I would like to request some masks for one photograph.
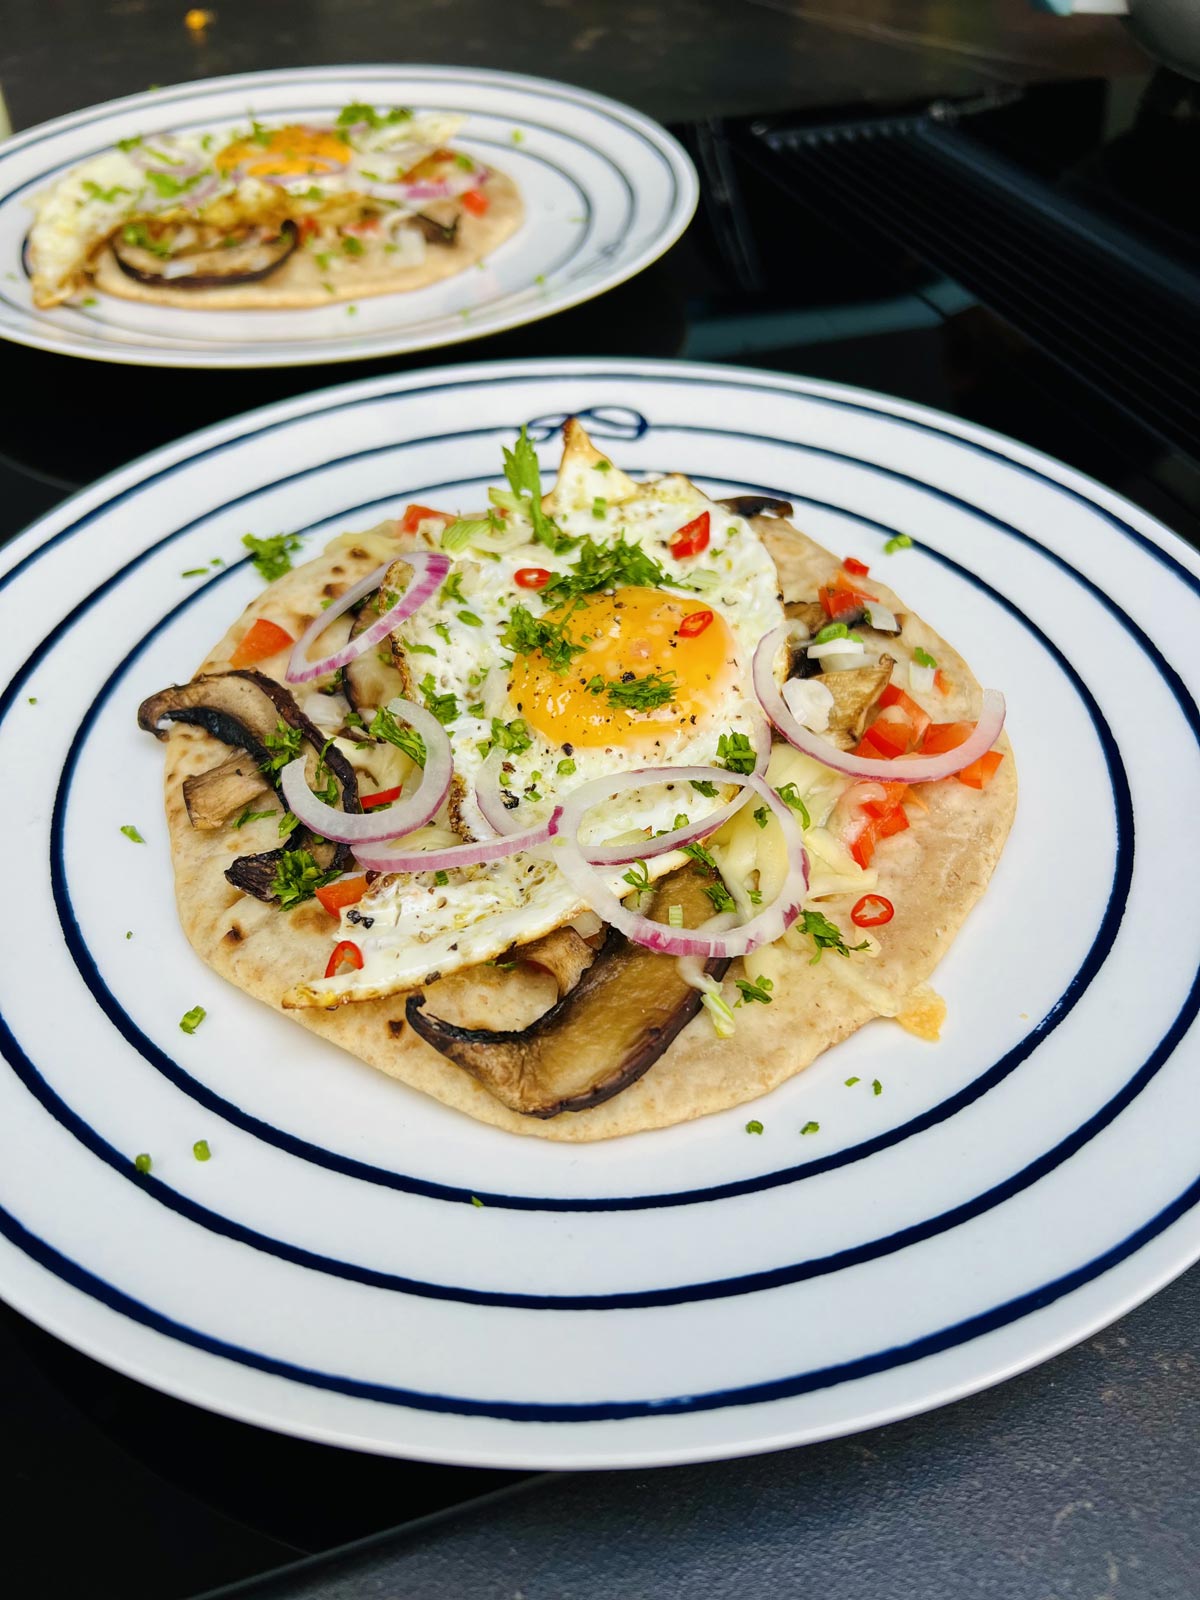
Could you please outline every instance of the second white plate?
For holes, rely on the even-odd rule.
[[[641,271],[680,236],[694,211],[698,190],[696,172],[680,145],[652,120],[621,104],[567,85],[505,73],[461,68],[376,66],[323,68],[242,75],[152,91],[79,112],[28,131],[0,147],[0,337],[60,353],[127,364],[184,367],[278,367],[379,357],[456,343],[531,322],[591,298]],[[510,174],[522,190],[527,213],[523,227],[480,266],[425,289],[300,311],[215,311],[158,307],[101,295],[47,312],[34,308],[22,252],[32,217],[28,201],[66,171],[128,136],[230,127],[254,116],[266,122],[335,120],[340,107],[355,101],[467,114],[469,121],[455,144]]]

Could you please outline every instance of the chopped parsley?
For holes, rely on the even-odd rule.
[[[233,824],[234,829],[239,829],[249,822],[276,816],[277,812],[273,809],[257,811],[252,810],[248,805]]]
[[[444,581],[439,592],[439,600],[451,600],[462,604],[466,604],[466,597],[462,592],[461,586],[463,575],[461,571],[453,571]]]
[[[211,1149],[206,1139],[199,1139],[193,1145],[193,1153],[194,1157],[197,1161],[206,1162],[211,1158]]]
[[[820,1131],[820,1124],[816,1121],[809,1121],[802,1127],[800,1131],[802,1135],[807,1135],[814,1134]]]
[[[609,682],[606,687],[607,703],[614,708],[630,710],[650,710],[673,702],[677,686],[674,671],[663,673],[655,671],[640,679],[628,673],[622,680]]]
[[[484,1203],[477,1195],[471,1194],[471,1204],[475,1207],[480,1208],[484,1208]]]
[[[857,1076],[853,1076],[844,1081],[844,1086],[851,1087],[857,1084],[862,1080]]]
[[[269,753],[267,769],[270,773],[278,772],[291,761],[299,756],[304,737],[302,730],[280,719],[277,723],[275,731],[264,736],[263,742]]]
[[[206,1014],[205,1008],[198,1005],[188,1010],[181,1019],[179,1025],[181,1030],[187,1034],[192,1035],[205,1018]]]
[[[787,805],[798,813],[803,829],[811,828],[811,818],[804,801],[800,795],[794,782],[789,782],[777,788],[776,792]]]
[[[181,576],[185,578],[191,578],[201,576],[207,576],[209,569],[205,567],[188,569],[182,571]]]
[[[698,842],[693,842],[682,847],[682,851],[686,855],[701,868],[715,874],[718,870],[716,861],[704,845]]]
[[[704,886],[704,891],[712,903],[715,912],[720,913],[736,911],[736,904],[723,882],[719,881]]]
[[[540,652],[554,672],[565,673],[573,657],[581,653],[584,647],[571,641],[567,636],[562,622],[549,622],[544,619],[535,619],[530,611],[522,605],[515,605],[499,640],[501,645],[517,654]]]
[[[452,642],[449,630],[445,623],[440,622],[434,625],[434,631],[442,638],[445,643],[449,644]]]
[[[432,656],[436,659],[437,653],[435,648],[427,645],[406,643],[405,647],[409,653],[417,653]]]
[[[149,1154],[144,1152],[136,1155],[134,1159],[134,1164],[136,1169],[139,1173],[146,1174],[150,1173],[152,1166],[152,1159]]]
[[[526,514],[531,520],[535,538],[558,554],[573,547],[577,541],[564,536],[553,519],[543,509],[541,503],[541,472],[536,452],[528,437],[526,429],[523,425],[520,435],[512,450],[503,448],[504,472],[517,503],[513,508]]]
[[[85,180],[82,185],[84,191],[89,198],[104,204],[113,204],[119,196],[128,195],[132,192],[128,188],[118,185],[105,189],[93,181]]]
[[[386,708],[379,708],[367,731],[372,737],[386,741],[398,748],[420,767],[424,767],[426,759],[426,747],[422,736],[413,728],[400,726],[391,712]]]
[[[881,1095],[883,1091],[883,1087],[881,1081],[875,1078],[872,1083],[872,1089],[875,1096]]]
[[[142,136],[133,136],[128,138],[123,139],[116,141],[116,148],[126,153],[142,144]]]
[[[753,772],[756,762],[756,753],[748,736],[737,731],[719,736],[716,763],[728,770],[744,775]]]
[[[465,609],[457,613],[458,620],[469,626],[479,627],[483,627],[483,621],[477,614],[469,610]]]
[[[313,896],[317,890],[332,882],[342,874],[338,868],[323,870],[307,849],[281,851],[271,888],[282,909],[289,909]]]
[[[280,837],[286,837],[297,825],[297,818],[289,809],[281,814],[278,825],[278,833]]]
[[[345,255],[352,257],[359,257],[365,253],[365,246],[356,236],[347,235],[342,238],[341,247]]]
[[[377,129],[388,125],[411,120],[413,113],[409,108],[393,107],[383,116],[371,105],[365,103],[353,102],[344,107],[339,113],[337,120],[337,127],[350,127],[363,124],[372,129]]]
[[[159,197],[168,199],[176,198],[190,190],[199,182],[202,174],[198,173],[186,178],[176,178],[170,174],[148,169],[145,175],[157,192]]]
[[[756,1119],[746,1122],[745,1129],[746,1134],[761,1135],[764,1131],[762,1122]]]
[[[691,787],[697,792],[706,797],[711,798],[717,796],[717,789],[715,784],[707,780],[691,780]]]
[[[264,580],[269,583],[277,579],[292,569],[291,553],[302,547],[299,536],[292,534],[283,534],[261,539],[249,533],[243,536],[242,544],[251,552],[250,559]]]
[[[133,842],[143,844],[146,842],[135,825],[127,824],[121,826],[120,831],[124,836]]]
[[[164,241],[156,239],[143,222],[130,222],[125,224],[121,231],[122,240],[125,244],[142,249],[161,258],[168,257],[171,253],[170,245]]]
[[[650,889],[651,885],[645,861],[638,859],[622,876],[623,880],[639,892],[644,892]]]
[[[884,546],[884,552],[889,554],[904,549],[911,548],[913,543],[911,537],[905,534],[898,534],[889,539]]]
[[[739,1004],[746,1002],[759,1002],[770,1005],[772,998],[771,991],[773,987],[772,979],[763,976],[756,984],[744,978],[737,978],[735,982],[743,997]]]
[[[599,543],[585,536],[573,567],[566,572],[554,575],[539,593],[544,603],[557,603],[582,595],[623,586],[650,588],[661,587],[670,580],[660,564],[637,543],[626,541],[623,535],[611,543]]]
[[[915,662],[920,666],[927,668],[937,668],[937,663],[936,659],[920,646],[916,646],[913,653]]]
[[[427,709],[444,725],[453,721],[460,715],[456,693],[451,692],[438,693],[434,677],[428,672],[419,685]]]
[[[820,912],[806,910],[801,913],[799,924],[802,932],[812,938],[817,953],[811,959],[811,965],[819,962],[825,948],[847,958],[851,952],[869,948],[868,940],[854,946],[847,946],[839,929]]]
[[[753,816],[754,820],[760,829],[765,829],[769,818],[769,813],[768,809],[764,804],[754,809]]]

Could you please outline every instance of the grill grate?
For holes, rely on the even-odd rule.
[[[1200,457],[1200,279],[1189,268],[1147,246],[1131,233],[1081,207],[973,141],[961,123],[932,115],[757,133],[758,162],[797,199],[852,234],[889,240],[960,284],[1032,341],[1163,437]]]

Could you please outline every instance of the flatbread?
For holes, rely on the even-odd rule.
[[[360,258],[338,260],[336,273],[323,271],[311,250],[299,247],[268,279],[227,288],[190,289],[142,284],[122,271],[109,247],[101,252],[92,270],[94,286],[104,293],[145,303],[184,308],[238,310],[305,309],[386,294],[415,291],[459,274],[489,256],[521,226],[525,209],[515,182],[505,174],[490,168],[487,185],[488,209],[482,217],[463,210],[454,245],[428,244],[421,264],[397,268],[379,245],[371,243]]]
[[[286,913],[237,891],[223,876],[233,856],[255,847],[230,827],[204,831],[189,824],[181,782],[226,760],[228,748],[196,727],[173,724],[166,746],[166,804],[180,920],[196,952],[228,980],[288,1017],[379,1070],[455,1109],[512,1134],[579,1143],[664,1127],[752,1101],[788,1080],[830,1047],[876,1016],[903,1017],[915,1031],[935,1035],[940,1005],[926,983],[990,878],[1012,823],[1017,795],[1015,764],[1009,751],[990,783],[978,791],[952,780],[921,786],[924,809],[911,805],[909,830],[883,841],[875,854],[879,893],[894,901],[895,918],[875,931],[877,958],[812,957],[781,942],[749,957],[752,972],[774,977],[773,1003],[740,1006],[734,1038],[719,1040],[704,1012],[696,1017],[644,1076],[603,1105],[542,1120],[510,1111],[469,1075],[420,1039],[406,1022],[404,994],[340,1007],[282,1012],[280,997],[299,976],[322,972],[331,948],[329,915],[311,900]],[[202,664],[202,672],[227,671],[232,652],[250,624],[264,616],[296,636],[318,611],[322,599],[342,591],[398,548],[388,528],[338,542],[325,554],[279,579],[252,603]],[[453,975],[428,988],[428,1011],[468,1027],[523,1027],[555,998],[543,972],[480,966]],[[903,618],[902,643],[934,654],[953,685],[938,705],[938,721],[975,719],[983,692],[962,657],[871,574],[870,591]],[[763,516],[752,521],[776,563],[783,599],[809,599],[839,568],[838,559],[782,519]],[[848,915],[853,895],[821,901],[820,909],[852,933]],[[286,656],[263,662],[259,669],[282,682]],[[730,979],[744,970],[735,960]]]

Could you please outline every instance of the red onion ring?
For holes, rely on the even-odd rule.
[[[500,859],[546,844],[553,835],[561,815],[561,808],[556,806],[551,815],[543,824],[520,833],[433,850],[400,852],[368,851],[355,847],[354,853],[359,863],[367,870],[381,872],[410,872],[444,870],[473,866]]]
[[[583,785],[568,797],[555,830],[552,858],[577,893],[603,920],[616,926],[631,940],[649,949],[677,956],[738,957],[779,938],[799,915],[808,883],[808,861],[801,830],[788,806],[758,774],[736,775],[715,767],[657,768],[651,782],[691,782],[736,783],[761,798],[776,817],[784,833],[790,867],[776,899],[749,921],[726,933],[706,933],[698,929],[681,932],[630,911],[609,887],[602,874],[586,860],[576,834],[583,814],[590,804]],[[639,772],[603,780],[610,787],[636,787],[647,782],[646,774]]]
[[[383,810],[351,814],[320,801],[307,785],[305,757],[300,757],[283,767],[279,784],[289,808],[299,821],[325,839],[352,845],[379,842],[409,833],[429,822],[439,809],[449,791],[453,767],[450,742],[440,722],[424,708],[398,698],[388,705],[393,715],[412,726],[425,743],[426,758],[421,780],[414,790]]]
[[[752,669],[755,692],[772,723],[790,744],[832,770],[848,776],[890,782],[923,783],[955,775],[993,748],[1003,728],[1006,714],[1004,697],[998,690],[986,689],[975,730],[961,746],[935,756],[903,756],[881,759],[858,757],[841,751],[826,740],[802,726],[787,707],[774,675],[774,659],[788,632],[785,624],[765,636],[756,649]]]
[[[452,559],[444,553],[420,550],[401,550],[394,559],[401,559],[413,567],[413,578],[401,599],[333,655],[311,663],[305,660],[307,650],[330,623],[379,587],[392,562],[386,562],[348,590],[315,618],[296,643],[290,656],[285,678],[289,683],[303,683],[336,671],[376,644],[430,598],[450,569]]]

